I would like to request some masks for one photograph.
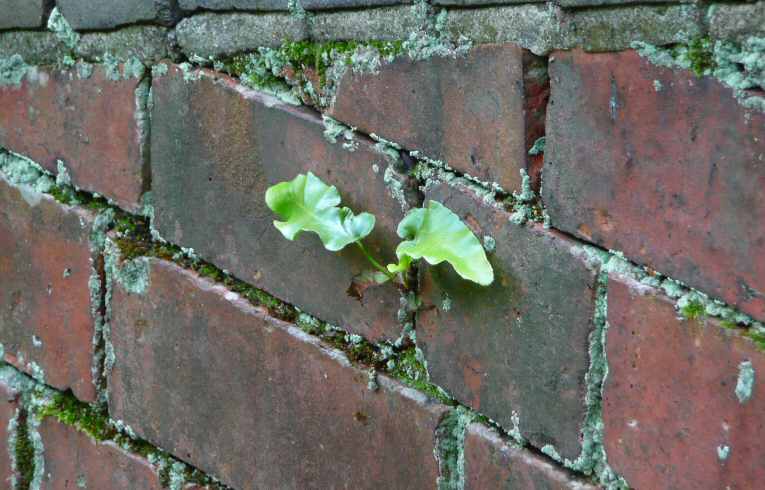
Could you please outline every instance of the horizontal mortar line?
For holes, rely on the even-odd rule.
[[[106,410],[106,417],[109,423],[116,433],[138,444],[149,446],[157,453],[168,455],[174,459],[180,461],[192,471],[197,473],[208,479],[221,490],[235,490],[220,482],[217,478],[186,461],[180,457],[150,443],[149,441],[132,436],[124,430],[118,428],[119,422],[111,417]],[[16,375],[25,379],[30,386],[20,391],[20,393],[34,391],[41,388],[50,393],[73,398],[77,403],[98,409],[95,404],[89,404],[78,399],[68,390],[63,391],[49,385],[34,378],[10,364],[0,360],[0,368],[9,368],[14,371]],[[156,469],[158,474],[160,469],[152,463],[143,455],[125,447],[113,438],[99,440],[86,431],[80,429],[75,422],[62,420],[52,415],[47,415],[54,417],[58,423],[73,428],[79,432],[84,434],[97,443],[106,441],[115,443],[120,449],[131,455],[136,456],[152,465]],[[21,406],[29,411],[29,407]],[[32,410],[31,415],[37,415]]]

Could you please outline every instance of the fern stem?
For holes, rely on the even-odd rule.
[[[394,280],[395,276],[390,272],[375,259],[371,255],[361,241],[361,240],[355,242],[369,262],[377,269],[386,275],[390,280]]]

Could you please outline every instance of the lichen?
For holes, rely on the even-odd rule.
[[[152,77],[157,78],[161,77],[167,74],[168,72],[168,65],[164,63],[159,63],[152,66],[151,71]]]
[[[35,193],[45,193],[50,191],[55,185],[53,178],[44,169],[34,162],[24,157],[0,148],[0,173],[8,183]]]
[[[493,237],[489,235],[485,235],[483,238],[483,245],[486,252],[490,253],[495,251],[496,247],[496,241]]]
[[[639,54],[654,64],[666,67],[692,70],[697,76],[711,76],[732,89],[734,96],[743,107],[765,112],[765,98],[760,94],[765,87],[765,38],[750,36],[739,43],[731,41],[721,40],[712,41],[708,38],[697,38],[686,44],[680,44],[668,47],[659,47],[637,41],[631,45]]]
[[[730,447],[726,445],[721,445],[716,448],[717,456],[720,461],[724,461],[728,459],[730,452]]]
[[[73,30],[68,22],[60,12],[57,6],[51,12],[47,24],[47,28],[54,33],[57,38],[69,49],[74,49],[77,45],[79,41],[79,35]]]
[[[18,54],[15,54],[7,58],[0,58],[0,86],[14,86],[19,87],[26,76],[30,68],[30,66],[26,64],[22,56]]]
[[[465,456],[464,449],[466,432],[468,427],[475,419],[475,415],[464,407],[457,406],[443,417],[436,430],[436,447],[434,451],[439,467],[439,475],[437,479],[437,490],[463,490],[465,485]]]
[[[529,155],[534,156],[539,155],[544,153],[546,144],[546,137],[542,136],[536,140],[528,152]]]
[[[358,148],[359,144],[355,139],[354,135],[355,127],[349,127],[326,115],[322,115],[322,120],[325,128],[323,134],[326,140],[331,143],[337,143],[337,138],[342,136],[344,140],[342,144],[343,148],[352,152]]]
[[[378,391],[379,387],[377,380],[377,372],[374,368],[370,368],[367,372],[368,379],[367,384],[367,388],[371,391]]]
[[[124,261],[117,265],[112,270],[113,278],[129,293],[142,295],[146,293],[150,286],[150,268],[148,259],[145,257],[138,257]]]
[[[606,340],[608,328],[607,314],[608,304],[607,300],[608,272],[602,269],[597,276],[595,311],[593,319],[594,327],[589,336],[589,348],[590,366],[585,376],[586,392],[585,396],[586,414],[581,431],[582,446],[580,455],[573,461],[567,458],[563,461],[565,466],[588,475],[594,475],[607,489],[624,489],[629,488],[627,482],[613,471],[608,463],[604,443],[604,429],[602,399],[604,383],[608,375],[608,364],[606,352]],[[606,256],[606,263],[610,261],[613,256]]]
[[[544,454],[548,456],[558,462],[563,461],[560,455],[555,448],[555,447],[550,444],[546,444],[539,450]]]
[[[83,79],[88,79],[92,76],[93,70],[93,65],[84,61],[79,61],[76,65],[76,69],[78,78]]]
[[[752,397],[755,379],[755,372],[753,367],[751,361],[747,360],[740,363],[738,367],[739,368],[739,372],[735,389],[735,394],[741,404],[745,403]]]
[[[420,28],[411,33],[403,43],[402,47],[405,53],[413,60],[422,60],[434,57],[447,57],[454,58],[465,55],[470,50],[472,43],[467,37],[460,35],[456,43],[451,38],[446,28],[447,16],[447,10],[442,10],[436,16],[432,7],[423,0],[416,0],[412,7],[415,16],[422,19]]]

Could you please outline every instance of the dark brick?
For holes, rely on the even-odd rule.
[[[149,22],[170,25],[177,19],[178,15],[174,0],[100,0],[96,2],[88,0],[57,0],[57,6],[74,30],[89,30],[108,29],[127,24]]]
[[[468,6],[491,5],[520,4],[524,4],[541,2],[544,0],[468,0],[436,0],[432,3],[437,5],[458,6]]]
[[[581,7],[604,6],[614,6],[645,3],[662,3],[664,0],[560,0],[559,3],[562,7],[567,7],[574,8]],[[689,0],[676,0],[679,3]]]
[[[765,139],[763,133],[765,114],[745,110],[733,99],[732,91],[710,77],[696,78],[691,72],[653,66],[634,52],[591,54],[575,51],[555,54],[555,62],[551,62],[552,98],[548,117],[547,152],[545,157],[543,197],[554,226],[610,249],[622,250],[628,257],[739,307],[752,316],[765,319],[765,198]]]
[[[78,398],[89,401],[95,400],[95,390],[91,373],[93,349],[94,322],[90,310],[90,296],[88,284],[92,268],[89,235],[93,218],[91,214],[80,209],[61,205],[48,196],[10,186],[0,178],[0,341],[4,349],[4,360],[31,374],[36,374],[35,364],[44,372],[45,382],[59,389],[71,388]]]
[[[46,20],[46,16],[50,9],[52,4],[52,0],[0,0],[0,25],[0,29],[33,28],[42,27]]]
[[[545,459],[504,439],[494,430],[477,423],[469,426],[465,441],[465,488],[469,490],[500,489],[549,490],[594,490],[596,487],[581,480],[567,471]]]
[[[382,375],[378,376],[379,390],[369,391],[367,371],[350,365],[345,356],[295,327],[275,319],[231,292],[171,263],[149,258],[149,289],[142,294],[130,294],[117,284],[113,300],[112,336],[116,360],[109,382],[110,414],[130,425],[141,436],[238,489],[274,488],[434,488],[439,469],[433,454],[436,427],[446,408]]]
[[[520,190],[522,169],[534,174],[528,153],[535,140],[544,133],[544,114],[548,91],[545,63],[514,44],[478,46],[464,56],[454,58],[436,57],[416,62],[404,56],[381,66],[377,74],[357,74],[348,69],[338,85],[335,99],[329,111],[331,115],[367,133],[373,133],[398,143],[408,150],[420,150],[425,156],[444,161],[457,170],[487,181],[495,181],[507,190]]]
[[[607,349],[609,372],[604,391],[605,444],[609,462],[615,471],[623,475],[633,488],[755,488],[754,482],[765,481],[765,421],[762,416],[765,410],[765,355],[737,330],[723,329],[716,320],[679,320],[671,300],[640,284],[620,276],[611,276],[608,290],[608,318]],[[755,383],[751,398],[742,404],[735,393],[740,363],[749,359],[755,372]],[[726,460],[718,458],[718,446],[729,446],[730,452]]]
[[[453,188],[442,184],[427,192],[426,198],[441,202],[470,224],[479,238],[488,235],[496,240],[496,250],[488,255],[496,273],[493,285],[484,287],[462,280],[447,264],[427,268],[421,283],[426,308],[419,316],[416,339],[422,345],[434,383],[445,388],[459,400],[495,420],[508,429],[512,429],[512,412],[518,412],[521,434],[538,447],[552,443],[562,456],[575,459],[580,451],[580,427],[586,412],[584,401],[585,388],[584,377],[589,365],[588,336],[593,327],[596,274],[576,255],[574,242],[539,225],[517,226],[511,223],[506,212],[484,205],[479,197],[462,187]]]
[[[90,78],[81,78],[75,69],[63,71],[45,68],[32,68],[20,86],[8,85],[0,87],[0,146],[33,159],[45,168],[55,173],[57,169],[57,160],[62,160],[70,171],[73,183],[81,188],[102,194],[128,210],[138,211],[141,194],[144,189],[144,139],[142,114],[137,107],[137,90],[141,82],[136,78],[110,80],[102,66],[95,66]]]
[[[289,10],[289,2],[286,0],[180,0],[180,8],[187,10],[205,9],[212,10],[250,10],[254,11],[263,10],[267,11],[282,10]],[[402,3],[411,3],[411,1],[391,0],[301,0],[300,5],[307,10],[318,10],[340,8],[363,7],[389,5],[394,5]]]
[[[213,10],[222,10],[226,11],[235,10],[251,10],[255,11],[260,10],[289,10],[288,0],[179,0],[179,7],[184,10],[194,10],[198,9]]]
[[[49,417],[40,422],[39,431],[44,447],[44,474],[41,487],[50,490],[83,488],[94,489],[143,490],[163,490],[156,468],[142,457],[129,453],[111,441],[99,442],[74,428],[60,423],[53,418]]]
[[[7,368],[0,373],[0,441],[4,442],[0,448],[0,482],[2,482],[4,488],[11,488],[11,482],[13,474],[11,455],[9,451],[9,446],[6,441],[9,441],[9,427],[10,421],[16,417],[19,406],[19,393],[15,384],[15,373],[8,372],[11,368]]]
[[[391,262],[398,239],[394,231],[403,214],[400,203],[390,197],[384,182],[386,161],[367,141],[359,140],[357,149],[351,152],[342,148],[342,135],[335,144],[324,139],[322,123],[311,110],[286,105],[267,95],[237,85],[228,78],[216,78],[209,72],[203,72],[199,81],[186,82],[180,69],[171,68],[169,74],[153,81],[154,100],[152,140],[152,183],[156,209],[156,227],[167,240],[193,249],[202,256],[245,281],[260,287],[322,319],[372,338],[397,337],[400,329],[396,320],[399,298],[397,290],[389,285],[368,289],[362,302],[345,294],[353,276],[371,267],[356,247],[348,247],[339,254],[325,250],[315,235],[306,233],[293,242],[286,241],[272,224],[276,216],[266,207],[264,197],[267,187],[310,170],[325,181],[338,187],[344,203],[357,212],[368,211],[377,216],[376,230],[365,242],[376,256]]]

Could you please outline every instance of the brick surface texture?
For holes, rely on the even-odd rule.
[[[61,389],[70,388],[82,400],[95,400],[95,391],[91,371],[93,352],[94,320],[91,314],[90,291],[88,284],[95,264],[89,241],[93,215],[80,209],[61,205],[48,196],[37,193],[33,190],[15,188],[0,179],[0,302],[0,342],[3,346],[4,360],[31,374],[39,373],[44,375],[45,382]]]
[[[109,76],[104,66],[96,66],[87,78],[78,69],[64,70],[45,68],[33,68],[19,85],[0,85],[0,145],[11,151],[27,156],[55,174],[58,170],[58,160],[62,161],[70,173],[73,183],[78,187],[104,195],[130,211],[138,211],[141,195],[145,188],[144,141],[139,123],[140,117],[136,104],[136,90],[141,82],[138,78],[123,79],[121,74]]]
[[[638,0],[130,0],[0,0],[0,488],[15,490],[71,489],[158,490],[352,489],[519,490],[757,490],[765,482],[765,3]],[[363,212],[375,215],[374,229],[360,241],[333,252],[313,230],[286,240],[267,190],[309,172],[337,190],[344,208],[335,208],[335,193],[324,193],[315,208],[301,200],[302,226]],[[495,279],[483,287],[456,272],[467,251],[473,271],[487,259]],[[389,273],[388,265],[406,262],[406,251],[421,255],[404,274]],[[352,222],[338,219],[331,234],[357,232]],[[433,200],[449,209],[440,217],[422,210]]]

